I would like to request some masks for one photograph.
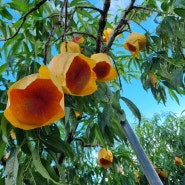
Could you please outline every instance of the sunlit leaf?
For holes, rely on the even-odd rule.
[[[24,12],[28,11],[29,7],[28,8],[27,4],[22,3],[18,1],[14,1],[10,3],[7,4],[11,7],[10,8],[15,10]]]
[[[12,20],[13,17],[6,8],[7,7],[3,6],[1,7],[0,8],[0,15],[4,16],[2,17],[9,19],[7,20]]]

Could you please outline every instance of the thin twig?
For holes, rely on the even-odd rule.
[[[64,1],[61,7],[59,16],[59,20],[61,23],[62,25],[63,19],[63,14],[65,6],[66,1]]]
[[[41,6],[48,0],[44,0],[40,1],[37,5],[36,3],[35,7],[31,8],[28,12],[21,17],[20,20],[22,19],[22,22],[15,33],[14,32],[14,36],[13,34],[12,36],[8,38],[0,39],[0,41],[7,41],[15,37],[19,32],[26,20],[28,16],[29,15],[36,10],[40,8],[40,6]]]
[[[100,145],[98,144],[87,144],[85,143],[83,138],[74,138],[74,140],[79,141],[81,142],[83,147],[96,147]]]
[[[68,5],[68,0],[65,0],[65,11],[64,24],[64,40],[66,41],[67,25],[68,26],[67,24],[68,20],[68,9],[67,11]],[[67,42],[66,44],[66,52],[67,50]]]

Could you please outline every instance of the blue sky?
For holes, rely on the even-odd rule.
[[[122,94],[125,98],[126,97],[135,103],[135,104],[139,109],[142,115],[143,116],[147,118],[153,118],[151,117],[155,114],[153,113],[161,113],[172,112],[178,114],[176,115],[180,115],[183,110],[185,110],[185,96],[178,96],[179,98],[180,106],[174,99],[173,101],[167,92],[167,102],[165,106],[162,102],[158,104],[156,100],[154,98],[150,90],[146,91],[144,90],[140,81],[134,80],[129,84],[125,83],[123,84],[123,88],[125,89]],[[132,114],[125,104],[123,104],[123,109],[125,110],[127,117],[128,121],[133,122],[137,121]]]

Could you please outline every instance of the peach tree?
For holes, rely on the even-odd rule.
[[[135,155],[129,144],[123,127],[120,123],[126,121],[126,114],[122,106],[124,102],[140,122],[142,110],[138,109],[134,102],[123,95],[125,83],[130,83],[132,79],[141,80],[144,90],[151,91],[156,101],[166,103],[167,99],[167,93],[179,104],[178,94],[184,95],[184,65],[185,57],[184,50],[185,4],[182,0],[164,1],[145,0],[141,1],[131,0],[120,6],[114,6],[116,1],[107,0],[101,1],[71,0],[57,0],[13,1],[0,0],[0,76],[1,80],[0,87],[0,108],[1,124],[0,131],[1,139],[0,143],[1,175],[0,184],[66,184],[112,184],[120,182],[124,184],[131,184],[140,183],[140,176],[133,166]],[[147,142],[144,137],[143,147]],[[181,163],[178,158],[176,163]],[[154,26],[153,31],[149,29]]]

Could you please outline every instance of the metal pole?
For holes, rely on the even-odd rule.
[[[127,120],[123,121],[120,122],[120,123],[123,128],[128,140],[129,140],[130,143],[143,169],[145,175],[150,185],[163,185],[163,184],[148,158],[147,158],[146,154],[143,149],[137,137],[130,126]]]

